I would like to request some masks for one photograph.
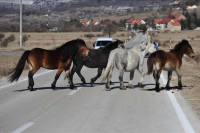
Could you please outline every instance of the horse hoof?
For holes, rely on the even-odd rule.
[[[139,88],[142,88],[142,83],[139,82],[138,85]]]
[[[111,89],[110,88],[106,88],[106,91],[110,91]]]
[[[35,91],[36,89],[31,86],[28,86],[28,89],[31,91]]]
[[[86,84],[86,82],[84,78],[83,80],[81,80],[83,84]]]
[[[120,90],[126,90],[126,87],[120,87]]]
[[[134,88],[134,86],[132,85],[128,85],[128,88]]]
[[[115,84],[111,81],[110,80],[110,85],[114,85]]]
[[[95,86],[91,83],[90,82],[91,87],[93,87]]]
[[[72,90],[76,90],[77,88],[74,86],[70,86],[71,91]]]
[[[90,83],[91,87],[94,87],[93,83],[95,83],[91,81]]]
[[[164,87],[167,89],[165,90],[170,90],[170,87],[168,86]]]
[[[31,91],[35,91],[37,90],[33,88],[31,89],[29,90]]]
[[[182,86],[178,86],[178,89],[181,90],[182,90]]]
[[[156,89],[156,92],[160,92],[160,89]]]

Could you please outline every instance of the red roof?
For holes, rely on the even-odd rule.
[[[141,19],[137,19],[133,21],[132,24],[132,25],[137,24],[137,25],[141,25]]]
[[[176,22],[172,22],[170,23],[174,26],[181,26],[181,24],[177,21]]]
[[[93,26],[96,22],[97,21],[92,21],[91,23]]]
[[[159,22],[159,24],[166,24],[172,20],[173,19],[167,19],[169,18],[165,19],[164,19]]]
[[[89,21],[84,20],[80,22],[82,23],[81,24],[84,26],[88,26]]]
[[[156,23],[158,23],[162,20],[160,19],[154,19],[155,24]]]
[[[132,17],[130,20],[129,18],[126,22],[128,23],[132,23],[134,20]]]

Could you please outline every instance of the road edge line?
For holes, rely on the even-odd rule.
[[[20,133],[24,131],[33,125],[34,125],[34,122],[28,122],[26,123],[17,129],[12,132],[13,133]]]
[[[170,100],[177,115],[185,132],[186,133],[195,133],[195,132],[193,128],[185,115],[177,100],[174,94],[172,93],[170,92],[172,91],[167,91],[167,94]],[[162,81],[165,85],[167,82],[167,81],[164,76],[162,72],[160,76]]]

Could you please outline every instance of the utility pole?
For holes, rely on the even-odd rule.
[[[19,48],[22,49],[22,0],[20,0],[20,44]]]

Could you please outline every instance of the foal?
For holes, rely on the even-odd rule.
[[[166,89],[169,89],[169,86],[172,75],[172,71],[175,71],[178,77],[178,84],[180,89],[182,88],[181,77],[181,70],[180,68],[182,64],[182,58],[184,54],[185,54],[193,58],[195,55],[195,54],[191,46],[187,40],[182,40],[181,42],[174,47],[174,49],[173,49],[168,52],[162,51],[164,50],[159,50],[151,54],[148,59],[147,62],[148,71],[147,74],[151,74],[153,71],[153,76],[155,80],[156,84],[156,86],[155,88],[158,93],[160,91],[159,84],[159,80],[162,70],[168,71],[168,80],[166,85]]]

